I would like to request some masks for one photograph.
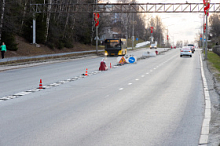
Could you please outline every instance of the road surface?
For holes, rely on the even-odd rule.
[[[107,71],[97,72],[84,78],[79,76],[88,68],[89,73],[97,71],[102,58],[98,57],[93,57],[82,59],[72,60],[59,63],[43,65],[0,72],[1,80],[1,88],[0,97],[11,95],[34,88],[39,84],[41,78],[44,86],[76,77],[74,81],[66,82],[57,86],[50,86],[50,88],[35,92],[16,98],[0,102],[0,145],[5,146],[13,145],[20,146],[57,146],[61,145],[68,146],[86,146],[90,145],[101,146],[119,145],[124,146],[156,146],[160,145],[167,146],[194,146],[198,145],[204,113],[204,96],[200,68],[199,51],[195,51],[192,58],[188,57],[179,57],[179,50],[175,49],[167,52],[163,55],[140,60],[137,64],[129,64],[113,68]],[[116,63],[116,57],[110,57],[106,58],[107,66],[111,61],[112,65]],[[141,54],[143,50],[141,50],[134,53]]]

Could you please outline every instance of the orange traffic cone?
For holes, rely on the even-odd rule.
[[[42,84],[42,79],[40,79],[39,89],[43,89]]]
[[[86,71],[85,76],[88,76],[88,69],[86,67]]]

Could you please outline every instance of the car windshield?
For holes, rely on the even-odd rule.
[[[182,48],[182,50],[190,50],[190,48]]]
[[[188,46],[195,46],[192,44],[188,44]]]

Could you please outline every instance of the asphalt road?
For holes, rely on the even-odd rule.
[[[95,146],[108,146],[112,145],[135,146],[156,146],[160,145],[167,146],[194,146],[198,145],[204,113],[204,98],[200,67],[199,52],[195,51],[192,58],[186,57],[179,58],[179,49],[167,51],[164,55],[140,60],[137,64],[128,64],[95,74],[56,86],[13,99],[0,102],[0,145],[3,146],[40,146],[58,146],[62,145],[67,146],[86,146],[90,145]],[[47,85],[59,81],[79,77],[87,67],[89,73],[98,70],[99,63],[102,58],[98,57],[81,59],[43,65],[0,72],[1,80],[0,97],[8,95],[34,88],[39,85],[39,79],[43,79],[43,85]],[[116,63],[116,57],[108,57],[105,64]],[[141,54],[142,50],[133,53]]]

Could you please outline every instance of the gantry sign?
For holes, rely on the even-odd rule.
[[[55,3],[53,4],[30,4],[31,11],[34,13],[49,13],[47,12],[54,13],[62,12],[65,13],[86,13],[90,12],[111,13],[203,13],[204,11],[204,4],[202,3],[100,3],[96,4],[90,3],[84,4],[86,3],[78,4],[65,4]],[[219,13],[220,11],[220,3],[210,3],[210,7],[209,12],[212,13]],[[45,8],[50,8],[51,9],[47,9]]]

